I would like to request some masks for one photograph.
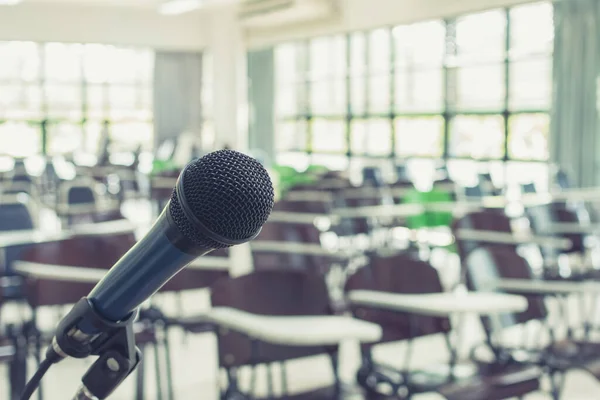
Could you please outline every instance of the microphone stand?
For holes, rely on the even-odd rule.
[[[138,365],[141,360],[141,353],[135,344],[135,338],[133,330],[133,323],[137,316],[137,312],[133,312],[125,320],[115,323],[104,318],[95,311],[93,304],[84,296],[73,308],[58,326],[51,348],[60,356],[65,357],[85,358],[91,355],[99,356],[82,378],[82,385],[73,400],[99,400],[106,399]],[[91,335],[83,332],[76,327],[82,321],[87,321],[98,333]]]

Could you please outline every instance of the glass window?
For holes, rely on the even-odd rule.
[[[552,52],[554,35],[553,12],[553,8],[551,2],[543,2],[523,5],[515,7],[510,10],[511,25],[510,38],[510,57],[517,57],[534,54],[548,54]]]
[[[509,128],[508,147],[509,157],[521,160],[547,160],[549,156],[548,139],[550,120],[549,114],[544,113],[536,114],[520,114],[511,116],[509,120]]]
[[[391,98],[391,92],[390,88],[391,82],[391,78],[389,74],[383,72],[379,75],[371,75],[368,82],[369,88],[369,100],[368,98],[369,110],[372,113],[389,113],[391,108],[390,102]]]
[[[51,123],[46,126],[48,136],[47,149],[48,154],[55,155],[73,153],[81,148],[83,144],[83,130],[81,124],[75,123],[64,122],[62,123]]]
[[[45,76],[48,81],[73,82],[80,82],[82,78],[82,61],[83,45],[79,44],[49,43],[44,46],[44,56]]]
[[[279,84],[287,82],[297,82],[300,78],[299,74],[300,72],[298,66],[298,53],[297,49],[300,44],[294,43],[288,43],[276,47],[274,52],[275,62],[275,70],[276,80]]]
[[[276,114],[282,116],[290,116],[298,114],[298,106],[297,102],[298,98],[297,85],[293,84],[286,83],[281,85],[277,88],[275,106]]]
[[[144,150],[151,150],[153,145],[153,124],[145,122],[128,122],[126,123],[116,123],[112,124],[110,129],[111,151],[119,152],[120,151],[136,151],[141,145]]]
[[[451,156],[459,157],[486,158],[494,159],[502,158],[504,154],[504,122],[501,115],[483,116],[472,116],[458,115],[451,120],[450,127],[449,149]]]
[[[443,84],[443,69],[417,70],[407,70],[397,71],[396,76],[395,100],[396,110],[400,112],[441,112],[443,108],[444,102],[443,95],[444,91]]]
[[[312,124],[312,152],[320,152],[343,153],[347,152],[347,147],[345,131],[345,121],[341,120],[313,119]]]
[[[496,65],[491,65],[468,67],[462,67],[455,70],[457,84],[456,91],[456,97],[453,101],[450,99],[455,109],[462,110],[499,110],[504,108],[505,96],[505,82],[504,65],[498,64]]]
[[[391,37],[389,29],[378,29],[373,31],[369,35],[369,70],[371,74],[389,73],[391,66]]]
[[[20,80],[29,82],[38,81],[40,74],[40,66],[39,45],[31,42],[0,42],[0,80]]]
[[[474,14],[459,18],[456,23],[456,51],[460,61],[474,61],[478,62],[501,60],[505,58],[506,13],[502,10],[495,10],[486,12]]]
[[[432,116],[430,117],[404,117],[396,118],[395,122],[396,142],[396,154],[400,156],[430,156],[437,157],[443,155],[444,139],[444,119],[440,116]]]
[[[366,63],[367,59],[366,48],[366,39],[364,33],[358,32],[360,33],[353,33],[350,37],[350,72],[352,76],[363,75],[366,71],[367,68]]]
[[[352,114],[357,115],[361,115],[365,113],[366,109],[366,102],[367,80],[365,76],[353,76],[350,82],[350,100],[351,110]]]
[[[82,89],[80,85],[56,84],[47,84],[45,88],[48,116],[51,117],[63,117],[71,119],[82,119]]]
[[[310,86],[311,108],[313,114],[329,115],[334,114],[343,114],[346,108],[346,81],[342,79],[333,80],[328,78],[327,80],[323,80],[312,82]]]
[[[145,119],[149,116],[145,114],[141,107],[141,97],[139,92],[135,86],[122,86],[110,85],[109,90],[110,118],[113,119],[134,118],[139,119]]]
[[[544,58],[514,62],[510,64],[509,101],[509,108],[512,110],[527,109],[537,109],[539,110],[550,109],[552,97],[552,58]]]
[[[377,118],[379,119],[357,120],[353,120],[351,124],[351,149],[353,154],[360,155],[386,156],[391,154],[392,150],[391,137],[391,125],[389,119]]]
[[[0,118],[12,119],[11,118],[19,119],[23,118],[38,119],[42,117],[41,100],[41,89],[38,85],[30,84],[9,84],[7,85],[0,85]]]
[[[25,122],[8,121],[0,124],[0,143],[2,143],[1,153],[16,157],[26,157],[41,153],[41,130],[39,124],[29,124]]]
[[[395,27],[392,32],[394,38],[396,66],[405,67],[409,65],[432,66],[437,66],[443,63],[445,51],[446,31],[445,26],[443,21],[430,21],[426,22]]]
[[[320,79],[344,76],[346,72],[346,44],[343,36],[335,36],[331,37],[325,37],[311,40],[309,48],[310,56],[310,78],[316,80]]]
[[[276,128],[277,135],[276,136],[276,149],[279,151],[306,151],[308,143],[307,132],[307,123],[303,120],[298,121],[279,121]]]
[[[83,125],[83,140],[82,138],[84,152],[85,152],[97,155],[99,153],[99,149],[102,132],[104,128],[103,122],[99,120],[94,120],[88,121]]]
[[[94,119],[100,119],[108,117],[108,87],[103,85],[88,85],[86,88],[86,97],[87,117]]]

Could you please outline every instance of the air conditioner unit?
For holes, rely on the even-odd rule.
[[[240,5],[239,17],[245,27],[250,28],[270,28],[287,25],[320,21],[328,19],[337,15],[337,1],[333,0],[243,0]]]

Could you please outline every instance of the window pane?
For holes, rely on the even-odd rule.
[[[355,33],[350,36],[350,71],[353,76],[360,75],[364,74],[366,70],[366,41],[364,33]]]
[[[548,142],[548,138],[550,119],[549,114],[521,114],[511,116],[509,120],[509,132],[508,145],[509,157],[516,159],[527,160],[547,160],[549,156]]]
[[[64,117],[72,119],[82,119],[82,109],[81,86],[77,85],[46,84],[45,91],[48,110],[48,115],[51,117]]]
[[[394,28],[392,33],[394,38],[396,52],[395,57],[397,66],[417,65],[434,66],[442,64],[445,52],[445,24],[441,21],[432,21],[415,24],[400,26]]]
[[[280,84],[286,82],[295,82],[302,78],[299,76],[300,72],[298,66],[298,43],[290,43],[277,46],[275,49],[275,61],[276,81]]]
[[[344,121],[340,120],[336,120],[314,119],[312,123],[312,152],[346,152],[347,150]]]
[[[351,110],[352,114],[357,115],[364,114],[366,110],[366,78],[363,76],[356,76],[351,78],[350,85],[350,89],[351,91],[350,96]]]
[[[444,138],[444,119],[440,116],[434,116],[430,117],[407,118],[405,117],[397,118],[395,122],[396,138],[396,154],[400,156],[440,156],[443,154]]]
[[[83,45],[77,44],[49,43],[44,46],[44,55],[45,75],[46,79],[50,81],[77,82],[81,81],[82,73],[82,61],[81,57],[83,50]]]
[[[450,156],[461,157],[484,158],[502,158],[504,154],[504,124],[502,116],[498,115],[490,116],[468,116],[458,115],[451,122],[449,144]]]
[[[392,151],[391,138],[391,128],[389,119],[371,119],[367,120],[353,120],[351,126],[351,143],[353,155],[370,155],[383,156],[390,155]]]
[[[41,88],[37,85],[26,85],[10,84],[0,86],[0,118],[14,118],[18,119],[23,118],[41,118]]]
[[[346,43],[343,36],[335,36],[331,37],[325,37],[311,40],[309,49],[310,53],[310,75],[311,79],[320,79],[326,77],[331,77],[335,76],[340,77],[345,75],[346,71]]]
[[[0,143],[2,143],[2,153],[16,157],[25,157],[41,153],[41,130],[39,125],[32,125],[22,122],[10,121],[0,124]]]
[[[396,72],[396,86],[395,90],[396,104],[396,110],[400,112],[441,112],[444,104],[443,93],[443,70],[438,69],[432,70],[405,70]]]
[[[139,119],[149,119],[151,110],[142,107],[141,102],[141,93],[136,87],[128,86],[109,86],[109,99],[110,117],[114,119],[132,118]]]
[[[504,58],[505,52],[506,16],[503,10],[495,10],[487,12],[475,14],[459,18],[456,24],[456,49],[458,57],[462,61],[474,60],[478,62],[489,60],[500,60]]]
[[[91,83],[103,83],[108,81],[111,74],[111,69],[113,68],[112,57],[112,46],[109,46],[97,44],[86,44],[83,48],[83,57],[84,75],[86,80]]]
[[[98,120],[99,121],[88,121],[84,124],[83,129],[83,147],[84,151],[98,156],[101,136],[103,128],[104,127],[103,122]]]
[[[89,85],[86,87],[87,115],[88,117],[94,119],[100,119],[108,117],[108,101],[107,96],[108,88],[102,85]]]
[[[389,73],[391,66],[391,40],[390,31],[387,29],[379,29],[372,31],[369,35],[369,70],[371,74],[376,73],[376,74],[383,73]]]
[[[286,116],[295,115],[298,113],[298,109],[297,100],[298,94],[296,89],[298,85],[291,83],[281,83],[277,89],[275,106],[276,108],[276,114],[280,116]]]
[[[455,104],[455,108],[461,110],[498,110],[504,108],[505,94],[504,65],[492,65],[460,68],[454,71],[457,75],[457,82],[456,99],[453,103]]]
[[[315,114],[327,115],[344,113],[346,106],[346,98],[345,94],[346,90],[346,84],[345,80],[334,80],[330,78],[329,79],[312,82],[310,87],[311,107],[311,111]]]
[[[511,110],[520,109],[550,109],[552,94],[552,59],[538,59],[540,60],[519,61],[510,64],[509,101],[509,106]]]
[[[306,151],[308,142],[307,135],[307,126],[306,121],[302,120],[303,121],[281,121],[277,124],[276,137],[276,147],[277,151]]]
[[[517,57],[532,54],[547,54],[552,52],[553,46],[554,29],[553,20],[553,8],[551,2],[543,2],[514,7],[510,11],[511,24],[510,41],[511,46],[510,53],[510,57]]]
[[[369,111],[375,113],[388,113],[390,110],[390,88],[391,82],[390,75],[381,73],[383,75],[369,76]]]
[[[81,124],[68,123],[52,123],[47,125],[48,142],[48,146],[47,150],[49,155],[54,155],[71,153],[82,148],[83,140],[83,134]]]
[[[152,123],[138,122],[136,123],[120,123],[112,124],[110,128],[110,136],[112,145],[110,150],[119,151],[136,151],[141,144],[144,150],[151,150],[153,143],[153,127]]]
[[[348,157],[343,155],[317,154],[311,154],[310,161],[311,165],[315,165],[324,166],[330,170],[339,170],[337,171],[347,170],[349,163]]]
[[[22,80],[30,82],[39,80],[40,66],[40,62],[39,45],[31,42],[0,42],[0,80]]]

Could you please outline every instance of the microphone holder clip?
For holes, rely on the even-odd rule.
[[[82,385],[73,400],[93,400],[106,399],[141,362],[141,353],[135,344],[135,337],[133,329],[133,323],[137,316],[136,312],[131,313],[125,320],[117,322],[109,321],[97,313],[92,303],[86,298],[82,298],[59,324],[53,343],[49,350],[55,352],[64,357],[69,356],[79,358],[84,358],[93,355],[99,356],[82,378]],[[98,333],[92,335],[86,334],[77,328],[83,321],[89,326],[93,327],[93,331]]]

